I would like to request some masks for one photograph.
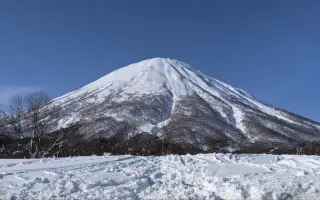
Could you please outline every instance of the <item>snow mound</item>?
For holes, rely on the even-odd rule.
[[[50,158],[46,159],[21,160],[0,160],[0,196],[5,199],[137,199],[240,199],[319,199],[320,191],[320,156],[301,156],[251,155],[215,154],[183,155],[185,156],[170,155],[161,157],[117,156],[111,156],[74,157],[57,159]]]

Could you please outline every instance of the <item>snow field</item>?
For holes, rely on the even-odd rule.
[[[0,160],[0,199],[121,199],[254,199],[319,199],[320,191],[320,157],[312,156],[241,155],[227,154],[200,154],[198,155],[187,155],[181,156],[173,155],[157,157],[121,156],[107,156],[75,157],[54,159],[54,158],[26,160]]]
[[[217,154],[200,154],[198,155],[186,155],[182,156],[172,155],[157,157],[143,157],[126,155],[122,156],[103,156],[37,159],[29,160],[8,160],[4,159],[0,160],[0,199],[84,199],[88,200],[95,199],[217,199],[261,199],[265,200],[278,199],[319,199],[320,191],[320,156],[301,156],[251,155]]]

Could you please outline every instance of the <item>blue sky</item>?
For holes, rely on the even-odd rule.
[[[215,78],[248,91],[262,100],[268,103],[316,120],[320,121],[319,103],[320,97],[320,28],[319,24],[320,14],[320,1],[283,0],[253,1],[187,1],[183,0],[167,1],[129,1],[120,0],[96,1],[66,0],[46,1],[22,1],[1,0],[0,8],[0,102],[6,100],[12,93],[32,91],[39,88],[46,90],[53,98],[76,89],[122,66],[152,57],[167,57],[179,59],[190,64],[201,71]]]

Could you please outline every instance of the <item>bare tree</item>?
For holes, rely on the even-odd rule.
[[[4,135],[4,134],[6,131],[6,119],[4,113],[5,115],[5,111],[3,105],[0,104],[0,135]]]
[[[47,93],[43,91],[39,91],[28,94],[25,98],[26,115],[26,130],[31,136],[29,147],[29,151],[32,157],[39,157],[39,154],[44,154],[43,143],[44,136],[47,131],[48,125],[48,121],[50,118],[50,114],[49,103],[50,99]]]
[[[48,94],[43,91],[39,91],[31,93],[24,96],[16,96],[11,99],[5,109],[0,109],[0,133],[4,132],[13,139],[19,143],[23,141],[25,153],[30,157],[42,157],[61,150],[63,143],[70,131],[64,130],[57,131],[53,134],[49,134],[50,130],[48,129],[53,112],[50,106],[50,99]]]
[[[24,101],[22,96],[18,95],[16,96],[15,96],[9,100],[8,105],[6,109],[2,106],[1,110],[0,111],[0,129],[13,137],[18,138],[22,138],[23,131],[22,126],[23,114],[24,116],[25,110]]]

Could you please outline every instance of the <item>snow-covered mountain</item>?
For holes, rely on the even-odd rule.
[[[58,111],[51,124],[52,130],[68,127],[75,123],[87,123],[82,129],[82,134],[87,138],[106,138],[117,137],[124,141],[141,137],[154,137],[187,148],[191,147],[211,151],[218,147],[230,150],[239,149],[250,146],[262,147],[266,149],[291,148],[299,144],[320,142],[320,124],[292,113],[265,104],[260,101],[245,91],[231,86],[204,74],[187,64],[178,60],[166,58],[153,58],[129,65],[119,69],[77,90],[55,99],[52,104]],[[143,139],[135,141],[143,143]]]

